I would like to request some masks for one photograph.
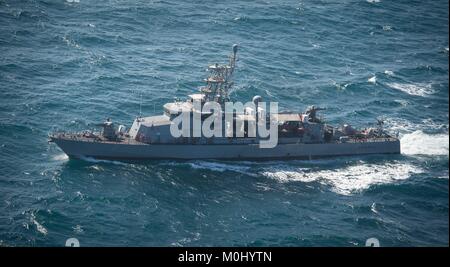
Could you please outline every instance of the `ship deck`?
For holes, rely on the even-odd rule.
[[[240,138],[228,138],[226,137],[210,139],[212,138],[201,138],[196,140],[189,138],[179,138],[172,142],[154,142],[146,143],[137,141],[131,137],[126,136],[120,137],[116,140],[109,140],[101,136],[95,135],[88,135],[85,133],[55,133],[49,136],[50,140],[53,141],[58,139],[61,140],[98,143],[112,144],[141,145],[214,145],[233,145],[256,144],[260,141],[255,138],[242,137]],[[370,138],[366,139],[362,138],[351,138],[343,142],[335,140],[329,142],[315,143],[304,143],[305,144],[328,144],[351,143],[363,143],[386,142],[394,142],[400,139],[393,137],[378,137],[376,138]],[[280,137],[277,144],[298,144],[303,142],[298,138],[288,138]]]

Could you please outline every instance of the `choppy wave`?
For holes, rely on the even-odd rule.
[[[418,84],[413,84],[393,83],[388,83],[387,85],[392,88],[406,93],[410,95],[421,96],[425,96],[433,94],[435,92],[432,87],[431,84],[426,84],[422,83]]]
[[[448,126],[449,125],[435,122],[431,118],[422,120],[420,123],[414,123],[405,119],[395,118],[389,118],[385,120],[386,128],[393,132],[398,132],[400,136],[401,150],[402,154],[411,155],[449,155],[449,141]],[[434,131],[438,133],[428,133],[425,131]]]
[[[387,129],[394,132],[399,132],[401,138],[405,134],[409,134],[418,130],[425,131],[437,131],[449,133],[448,132],[449,127],[448,124],[439,123],[435,121],[431,118],[424,119],[419,123],[414,123],[408,120],[400,118],[385,118],[385,124]]]
[[[38,222],[34,213],[31,213],[30,219],[32,223],[36,226],[37,231],[44,235],[46,235],[48,234],[48,230],[39,222]]]
[[[60,154],[53,156],[53,160],[58,161],[66,161],[70,158],[66,155],[68,154],[63,153],[61,154]]]
[[[403,154],[412,155],[449,155],[449,134],[427,134],[420,130],[417,130],[412,133],[406,134],[401,138],[401,150]]]
[[[329,2],[288,0],[233,3],[223,0],[214,4],[218,12],[211,12],[210,1],[118,1],[49,0],[41,1],[0,1],[1,93],[0,162],[2,216],[12,220],[0,220],[0,245],[23,246],[62,246],[66,238],[75,235],[83,244],[117,246],[217,245],[232,246],[317,246],[362,245],[367,236],[375,236],[395,246],[414,245],[448,245],[448,1],[415,1],[343,0]],[[246,102],[257,94],[280,103],[280,108],[293,111],[304,110],[308,104],[328,107],[324,115],[330,124],[351,123],[363,127],[375,117],[387,114],[385,129],[399,131],[404,155],[380,155],[345,157],[306,161],[294,160],[262,162],[220,161],[151,161],[138,164],[88,158],[70,161],[54,144],[47,144],[47,133],[52,129],[75,131],[87,129],[90,123],[110,118],[128,125],[139,112],[140,96],[143,92],[142,115],[160,114],[165,103],[194,92],[208,73],[202,71],[210,64],[226,62],[233,43],[241,44],[231,99]],[[115,235],[91,235],[99,230]],[[254,209],[255,203],[271,203]]]
[[[96,159],[91,157],[87,157],[83,156],[84,157],[80,157],[81,160],[92,163],[105,163],[110,164],[121,165],[125,166],[129,165],[128,163],[119,161],[112,160],[108,160]]]
[[[195,169],[204,169],[221,172],[230,171],[232,171],[252,176],[256,175],[250,171],[250,166],[246,166],[242,164],[221,163],[217,162],[199,161],[195,161],[197,162],[193,162],[189,163],[190,167],[194,168]]]
[[[332,191],[339,194],[348,195],[354,194],[366,189],[375,184],[386,184],[409,178],[411,175],[424,172],[421,168],[409,163],[404,163],[398,162],[378,164],[359,162],[355,165],[329,169],[317,168],[314,163],[321,160],[317,160],[313,162],[309,161],[307,163],[315,167],[300,167],[294,168],[288,164],[280,163],[258,163],[240,164],[222,163],[202,161],[188,164],[193,168],[221,172],[230,171],[240,173],[254,177],[263,176],[270,178],[282,183],[293,182],[302,182],[306,183],[315,182],[330,186]],[[324,160],[324,164],[329,165],[334,162],[331,160]]]
[[[394,76],[394,72],[390,70],[385,70],[384,73],[385,74],[388,76]]]
[[[339,169],[323,170],[318,170],[303,168],[291,171],[277,170],[265,171],[261,174],[281,182],[287,182],[298,181],[306,183],[316,181],[331,186],[333,191],[339,194],[348,195],[367,189],[372,185],[377,184],[384,184],[391,183],[409,178],[412,174],[423,173],[422,169],[411,164],[407,163],[396,163],[376,164],[362,163],[360,164]]]

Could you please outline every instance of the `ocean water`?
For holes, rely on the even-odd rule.
[[[280,0],[274,1],[156,1],[32,0],[24,1],[0,0],[0,246],[64,246],[68,238],[77,238],[82,246],[364,246],[366,239],[376,237],[382,246],[449,246],[449,30],[448,1],[337,0],[333,1]],[[196,91],[206,74],[207,64],[225,61],[233,43],[241,45],[232,99],[245,102],[258,93],[267,101],[278,101],[282,110],[303,111],[309,104],[326,107],[324,114],[329,123],[337,125],[346,122],[358,127],[365,127],[379,118],[385,119],[387,129],[400,134],[402,155],[378,155],[305,161],[296,160],[259,162],[195,161],[154,161],[141,164],[110,161],[69,159],[53,144],[47,144],[47,133],[56,130],[81,130],[108,117],[128,126],[138,114],[141,96],[143,115],[161,114],[162,104]]]

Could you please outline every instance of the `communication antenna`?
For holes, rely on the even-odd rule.
[[[142,116],[142,93],[140,93],[139,108],[139,118],[143,117]]]

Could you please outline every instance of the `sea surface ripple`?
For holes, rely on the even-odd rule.
[[[68,238],[76,237],[82,246],[364,246],[366,239],[373,237],[379,239],[382,246],[449,246],[449,75],[448,0],[373,1],[359,0],[200,1],[88,0],[0,0],[0,246],[63,246]],[[348,122],[357,127],[366,127],[378,118],[384,119],[387,130],[400,133],[402,155],[380,155],[305,161],[234,162],[218,161],[154,161],[141,164],[89,159],[70,160],[54,145],[47,143],[47,133],[56,130],[81,130],[108,117],[129,126],[138,113],[141,96],[143,115],[161,114],[162,104],[196,91],[202,84],[207,64],[224,61],[234,43],[241,45],[232,98],[245,102],[258,93],[267,101],[278,101],[282,110],[303,111],[308,105],[325,106],[327,122],[337,125]]]

